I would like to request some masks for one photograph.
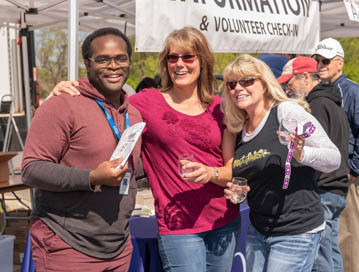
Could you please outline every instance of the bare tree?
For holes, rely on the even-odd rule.
[[[61,81],[67,79],[67,54],[68,48],[67,31],[57,28],[52,27],[39,31],[36,36],[36,54],[37,66],[38,82],[40,86],[40,97],[42,98],[46,97],[56,84]],[[83,65],[81,53],[79,53],[79,75],[84,76],[86,72]],[[83,34],[79,33],[79,39],[81,45],[83,38]]]

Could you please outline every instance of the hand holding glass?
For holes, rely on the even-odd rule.
[[[280,143],[287,146],[289,144],[290,140],[290,134],[294,132],[296,132],[295,131],[297,127],[297,121],[294,119],[287,118],[283,118],[280,123],[279,129],[278,131],[278,135]]]
[[[183,166],[189,162],[193,162],[194,161],[194,157],[193,154],[180,154],[178,157],[178,167],[179,173],[183,179],[189,179],[185,177],[182,176],[185,174],[192,173],[190,172],[196,171],[194,170],[196,169],[192,168],[183,169]]]
[[[247,179],[242,177],[233,177],[232,181],[231,190],[232,191],[231,196],[231,202],[235,204],[241,203],[246,199],[247,195],[247,188],[248,184],[247,183]]]

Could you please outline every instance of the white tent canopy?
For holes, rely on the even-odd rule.
[[[0,0],[0,25],[4,23],[21,23],[21,13],[25,13],[25,17],[26,23],[30,30],[51,26],[67,27],[68,17],[68,0]],[[134,37],[135,33],[135,0],[76,0],[79,4],[79,26],[81,30],[88,31],[92,31],[98,28],[107,26],[116,27],[125,32],[127,36]],[[359,37],[359,23],[355,22],[349,20],[344,4],[342,0],[317,0],[321,3],[320,20],[320,38],[331,37]]]
[[[68,22],[68,13],[69,5],[68,0],[0,0],[0,24],[5,23],[14,23],[21,24],[21,13],[25,13],[25,21],[30,30],[51,26],[55,26],[67,28]],[[92,31],[100,27],[115,27],[126,33],[129,37],[133,37],[135,33],[135,0],[77,0],[78,5],[79,23],[80,29],[86,31]]]
[[[0,26],[4,24],[13,23],[29,30],[39,29],[43,27],[54,26],[68,28],[69,36],[69,79],[75,79],[77,68],[77,51],[76,34],[78,28],[85,31],[92,31],[100,27],[104,27],[109,26],[119,28],[129,37],[135,37],[136,13],[135,0],[0,0]],[[311,0],[320,2],[320,38],[330,37],[359,37],[359,22],[354,22],[349,20],[343,1],[337,0]],[[26,115],[30,117],[29,79],[24,76],[26,107],[27,110]],[[24,70],[24,74],[28,74],[28,68],[26,56],[28,51],[23,49],[24,62],[23,66]],[[138,2],[137,6],[149,11],[153,9]],[[192,0],[181,0],[182,2],[199,2]],[[26,38],[23,42],[24,48],[26,48]],[[156,17],[156,13],[151,15]]]
[[[85,31],[92,31],[100,27],[115,27],[121,30],[129,37],[133,37],[135,33],[135,0],[35,0],[0,0],[0,26],[6,24],[12,23],[22,29],[33,30],[51,26],[67,28],[69,36],[68,78],[74,81],[77,77],[78,58],[77,55],[78,50],[77,39],[77,34],[78,28]],[[28,76],[24,76],[25,97],[27,125],[29,127],[31,120],[30,84]],[[26,36],[22,36],[22,45],[23,65],[24,75],[29,75],[27,42]]]

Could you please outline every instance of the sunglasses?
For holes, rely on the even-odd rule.
[[[168,54],[166,57],[167,61],[170,63],[177,63],[177,61],[181,58],[184,63],[193,63],[196,58],[196,55],[188,54],[184,55],[180,55]]]
[[[250,78],[246,78],[238,80],[235,80],[227,82],[227,87],[230,91],[231,90],[235,89],[238,83],[243,87],[248,87],[254,84],[255,80],[259,78],[253,77]]]
[[[327,65],[330,64],[331,60],[332,59],[321,59],[315,58],[315,59],[318,63],[318,65],[321,61],[323,65]]]

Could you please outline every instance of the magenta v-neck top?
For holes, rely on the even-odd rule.
[[[145,89],[129,98],[130,102],[141,114],[146,125],[143,135],[142,156],[144,169],[147,174],[154,198],[159,234],[190,234],[203,232],[224,226],[236,218],[239,213],[239,205],[234,205],[224,198],[224,188],[210,182],[206,184],[194,184],[182,179],[178,172],[177,159],[180,153],[192,153],[197,161],[209,166],[223,166],[221,143],[224,128],[223,119],[223,114],[220,109],[221,98],[215,96],[204,113],[194,116],[187,115],[177,111],[168,104],[161,92],[155,89]]]

